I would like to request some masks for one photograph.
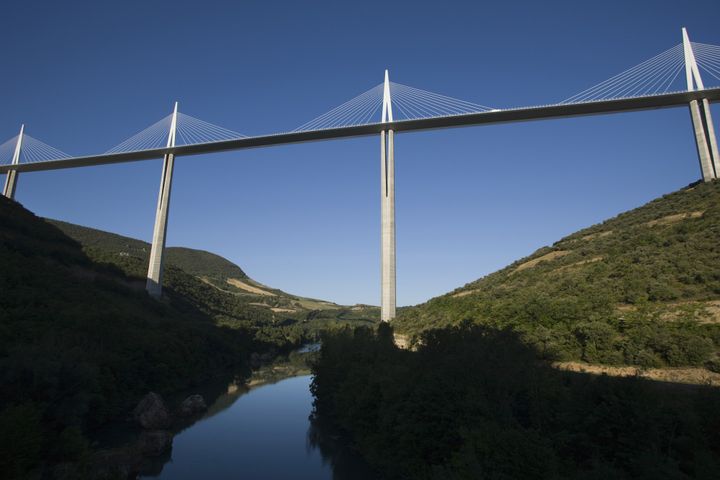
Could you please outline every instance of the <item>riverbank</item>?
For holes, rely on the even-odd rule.
[[[169,412],[168,420],[165,424],[143,428],[131,414],[124,421],[112,423],[95,435],[96,451],[87,458],[83,470],[89,479],[112,477],[133,479],[140,475],[156,475],[169,459],[172,452],[175,437],[200,422],[206,421],[230,408],[239,398],[260,387],[277,383],[286,379],[310,375],[309,363],[316,354],[314,350],[303,347],[287,354],[278,354],[274,358],[255,356],[256,367],[249,376],[226,374],[191,389],[175,392],[160,400],[163,404],[154,409]],[[201,397],[206,407],[186,415],[177,415],[182,404],[192,397]]]
[[[175,436],[172,451],[165,457],[156,459],[156,463],[140,475],[142,479],[176,480],[210,478],[219,480],[241,478],[272,480],[365,480],[376,477],[367,474],[366,467],[358,457],[341,452],[343,447],[313,426],[308,418],[312,408],[312,398],[309,388],[311,376],[301,375],[258,386],[234,397],[230,405],[211,415],[207,415]]]

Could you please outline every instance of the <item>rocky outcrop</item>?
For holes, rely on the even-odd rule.
[[[150,392],[140,400],[133,412],[133,418],[142,428],[150,430],[159,430],[170,427],[171,421],[170,415],[160,395]]]
[[[170,432],[162,430],[157,430],[153,431],[146,431],[142,432],[138,440],[137,447],[141,455],[151,457],[155,457],[160,455],[169,450],[172,446],[173,435]]]
[[[177,416],[182,417],[189,417],[205,411],[207,410],[207,406],[203,397],[199,394],[195,394],[188,397],[179,405],[177,412]]]

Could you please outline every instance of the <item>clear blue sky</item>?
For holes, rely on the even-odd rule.
[[[0,42],[4,67],[0,80],[0,138],[12,138],[23,121],[29,134],[73,155],[104,151],[171,112],[172,102],[179,99],[182,112],[251,135],[291,129],[381,82],[385,67],[397,82],[483,104],[501,107],[557,102],[681,42],[680,28],[685,25],[694,41],[720,45],[719,1],[491,2],[202,1],[43,2],[28,0],[4,5]],[[700,176],[687,109],[681,109],[405,134],[396,137],[398,284],[399,305],[415,304],[469,282],[570,233],[689,184]],[[379,139],[364,138],[217,154],[177,160],[167,244],[210,250],[231,259],[257,280],[290,292],[347,303],[379,303]],[[161,165],[159,161],[29,174],[20,176],[17,199],[38,214],[148,240],[151,236]]]

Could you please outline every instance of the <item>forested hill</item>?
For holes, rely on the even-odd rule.
[[[179,292],[211,312],[222,322],[237,325],[237,318],[254,319],[261,323],[273,323],[289,325],[301,323],[304,331],[314,332],[325,327],[324,323],[333,323],[337,320],[375,319],[380,316],[377,308],[362,306],[347,307],[326,301],[297,296],[262,284],[249,277],[239,266],[220,256],[206,251],[181,247],[167,247],[166,252],[166,271],[165,280],[169,293]],[[117,266],[141,285],[146,274],[151,245],[146,242],[112,233],[51,219],[46,220],[80,243],[85,251],[95,261]]]
[[[224,280],[230,278],[244,279],[248,277],[240,267],[220,256],[209,252],[181,247],[168,247],[166,251],[167,263],[182,269],[188,273],[196,276],[216,278]],[[56,220],[48,219],[48,221],[59,228],[69,236],[81,243],[84,247],[116,252],[143,258],[148,258],[151,245],[146,242],[112,233]]]
[[[495,327],[510,327],[521,333],[522,338],[547,358],[609,364],[632,364],[646,367],[704,365],[716,371],[720,365],[717,355],[720,336],[720,182],[695,184],[599,224],[572,234],[494,273],[421,305],[403,310],[395,324],[396,330],[413,335],[429,328],[457,324],[464,320]]]

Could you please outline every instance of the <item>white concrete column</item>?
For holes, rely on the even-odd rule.
[[[164,158],[156,213],[146,286],[147,293],[158,299],[162,293],[162,289],[164,258],[171,189],[175,154],[166,154]],[[176,101],[171,123],[167,146],[171,147],[175,146],[175,135],[177,119],[177,103]]]
[[[712,118],[709,118],[709,112],[703,108],[703,103],[694,100],[690,102],[690,118],[692,119],[693,129],[695,136],[695,145],[697,149],[703,181],[708,182],[716,178],[716,169],[714,165],[717,161],[717,157],[713,157],[713,145],[717,155],[717,145],[715,142],[714,130],[712,124]],[[712,131],[712,136],[707,130]]]
[[[703,181],[707,182],[717,178],[720,173],[720,158],[709,103],[706,98],[700,101],[692,100],[689,105]],[[686,77],[688,91],[703,90],[704,86],[687,31],[684,27],[682,30]]]
[[[4,196],[10,199],[14,199],[17,184],[18,172],[15,170],[8,170],[6,174],[6,179],[3,191]]]
[[[704,123],[709,144],[709,148],[713,161],[713,166],[715,178],[720,178],[720,152],[719,150],[713,121],[710,108],[710,102],[705,98],[702,102],[702,108],[704,112]]]
[[[396,246],[395,223],[395,189],[394,142],[394,134],[393,130],[381,131],[381,320],[387,322],[395,318],[396,312]],[[384,123],[393,121],[388,71],[386,69],[383,100],[382,121]]]
[[[394,137],[393,130],[381,132],[381,321],[389,321],[395,318],[396,310],[396,250],[395,217],[394,165]]]
[[[15,170],[9,170],[6,175],[6,181],[3,190],[3,195],[10,199],[14,199],[17,186],[18,177],[19,173]],[[22,148],[24,133],[24,125],[22,125],[20,131],[16,144],[13,157],[11,164],[15,165],[19,164],[20,155]]]

